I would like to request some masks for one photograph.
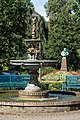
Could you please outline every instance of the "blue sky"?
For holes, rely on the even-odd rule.
[[[36,11],[43,16],[44,16],[44,17],[47,21],[48,19],[46,16],[44,5],[48,0],[31,0],[32,3],[33,1],[34,6]]]

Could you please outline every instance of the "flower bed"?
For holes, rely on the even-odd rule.
[[[46,81],[44,80],[55,81],[64,81],[66,79],[66,75],[74,75],[72,73],[64,71],[56,71],[55,73],[53,72],[50,73],[43,76],[42,75],[42,80],[43,80]]]

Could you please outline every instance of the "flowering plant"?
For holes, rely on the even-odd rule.
[[[54,72],[56,73],[52,72],[43,76],[42,77],[43,80],[52,80],[55,81],[53,80],[58,81],[64,81],[66,79],[66,75],[73,75],[69,72],[63,71],[58,71]]]

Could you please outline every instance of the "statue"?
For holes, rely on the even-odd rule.
[[[28,59],[33,59],[33,60],[37,59],[38,55],[38,54],[40,51],[40,50],[37,46],[37,48],[34,46],[30,46],[32,47],[28,48]]]
[[[61,71],[67,71],[67,63],[66,56],[70,55],[69,54],[69,53],[65,47],[61,53],[62,58],[61,67]]]
[[[64,57],[68,56],[69,53],[65,47],[61,53],[62,56]]]

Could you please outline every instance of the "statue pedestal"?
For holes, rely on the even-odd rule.
[[[67,62],[66,57],[63,57],[62,60],[61,67],[61,71],[67,71]]]

